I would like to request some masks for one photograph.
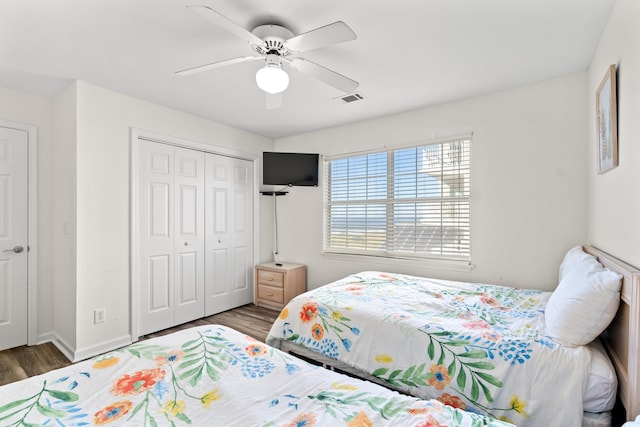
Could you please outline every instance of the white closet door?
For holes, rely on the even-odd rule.
[[[253,165],[249,161],[211,154],[206,154],[205,191],[206,266],[205,270],[206,280],[206,295],[205,314],[210,315],[252,302],[253,294],[253,185]]]
[[[236,307],[253,302],[253,268],[254,264],[253,255],[253,239],[254,235],[253,226],[253,166],[251,162],[239,159],[232,159],[233,175],[233,201],[232,205],[233,231],[232,245],[233,251],[233,272],[232,305]]]
[[[139,144],[138,186],[138,234],[139,250],[138,305],[139,334],[142,335],[202,317],[204,313],[204,186],[204,153],[140,139]]]
[[[174,258],[174,230],[175,226],[174,213],[174,147],[149,141],[139,140],[138,190],[138,234],[139,240],[138,291],[139,305],[138,309],[139,327],[139,336],[144,334],[174,326]]]
[[[175,212],[176,224],[174,244],[176,261],[175,266],[175,324],[181,324],[204,316],[204,187],[204,153],[197,151],[181,148],[175,148]]]
[[[205,223],[206,246],[205,253],[206,297],[205,312],[207,316],[227,310],[232,308],[231,277],[230,265],[231,259],[230,243],[231,239],[230,224],[231,220],[229,203],[231,188],[231,176],[230,163],[232,159],[224,156],[205,154],[205,210],[206,214]]]

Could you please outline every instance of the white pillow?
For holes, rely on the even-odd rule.
[[[616,400],[618,382],[615,370],[612,363],[599,339],[597,339],[586,346],[591,351],[591,367],[585,390],[583,396],[583,411],[588,412],[597,413],[611,411],[614,407]]]
[[[582,246],[577,246],[568,250],[564,257],[562,262],[559,268],[559,282],[574,268],[581,262],[587,259],[595,259],[595,257],[583,251]]]
[[[547,334],[564,345],[572,347],[588,344],[601,334],[613,319],[619,306],[621,283],[621,275],[605,268],[593,257],[582,260],[565,275],[551,296],[545,308],[545,320]]]

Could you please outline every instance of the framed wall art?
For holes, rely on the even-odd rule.
[[[597,129],[598,169],[598,174],[604,173],[618,166],[617,118],[616,79],[616,64],[610,65],[603,79],[596,92],[596,105],[597,113],[596,117]]]

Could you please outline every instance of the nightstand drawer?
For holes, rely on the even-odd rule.
[[[282,272],[278,272],[263,270],[258,270],[258,284],[264,284],[275,287],[283,287],[284,280],[283,279],[284,274]]]
[[[284,302],[284,292],[282,287],[274,287],[262,284],[258,284],[258,298],[261,299],[281,304]]]

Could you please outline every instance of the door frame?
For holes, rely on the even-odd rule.
[[[135,342],[139,339],[138,310],[139,299],[138,292],[138,264],[139,260],[138,251],[139,245],[137,237],[138,229],[137,219],[139,210],[138,205],[138,193],[137,186],[138,182],[139,140],[145,140],[185,148],[197,150],[209,153],[251,161],[253,165],[254,175],[254,184],[253,223],[254,231],[253,242],[254,260],[258,260],[259,252],[259,209],[257,196],[259,192],[259,155],[222,147],[171,136],[152,131],[132,127],[130,139],[131,159],[130,192],[131,196],[130,203],[130,298],[131,341]]]
[[[37,135],[37,126],[29,124],[0,119],[0,127],[9,128],[27,132],[28,154],[27,168],[28,194],[28,204],[27,208],[28,212],[27,235],[27,345],[36,345],[38,342],[38,261],[37,257],[38,249],[37,227],[38,221],[38,195],[37,174],[38,170]]]

